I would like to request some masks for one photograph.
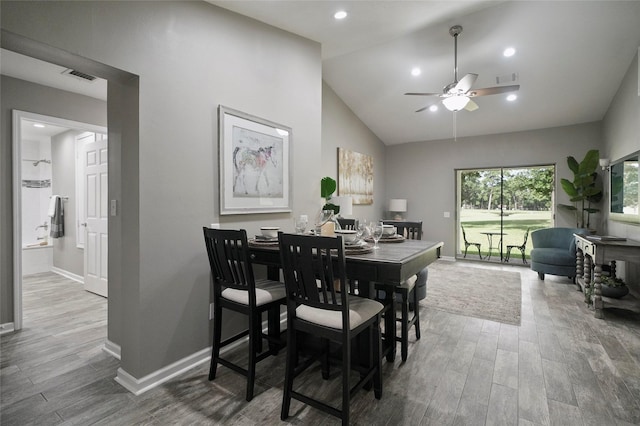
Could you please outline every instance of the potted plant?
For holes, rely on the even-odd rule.
[[[599,203],[602,198],[602,189],[598,186],[597,179],[598,173],[596,172],[599,162],[599,150],[589,150],[580,164],[573,156],[567,157],[567,162],[569,169],[573,172],[574,176],[573,181],[566,179],[561,179],[561,186],[570,198],[572,205],[560,204],[558,206],[567,210],[574,211],[576,220],[576,227],[590,229],[590,215],[601,211],[597,208],[592,207],[593,204]]]
[[[624,281],[620,278],[605,275],[601,277],[601,292],[602,296],[613,298],[620,298],[624,296],[629,293],[629,289],[626,285]]]
[[[334,204],[330,202],[332,194],[334,193],[337,187],[336,181],[330,177],[325,177],[321,179],[321,197],[325,199],[325,203],[321,210],[332,210],[334,214],[338,214],[340,210],[340,206]]]

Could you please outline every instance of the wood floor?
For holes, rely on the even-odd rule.
[[[514,326],[432,310],[421,312],[422,339],[410,344],[407,363],[384,364],[384,398],[375,401],[372,391],[360,391],[352,402],[352,424],[509,425],[619,425],[640,424],[640,314],[629,311],[606,310],[607,320],[596,320],[584,305],[582,296],[566,278],[549,276],[542,282],[527,268],[512,268],[522,274],[522,325]],[[106,300],[82,290],[81,285],[54,274],[37,274],[24,279],[24,329],[1,338],[1,389],[0,424],[5,425],[48,424],[155,425],[212,424],[251,425],[280,424],[284,352],[258,364],[256,396],[249,404],[244,400],[245,380],[225,367],[218,367],[218,377],[212,383],[207,380],[208,365],[202,366],[140,396],[133,396],[113,381],[119,362],[101,350],[106,334]],[[298,386],[332,397],[336,404],[339,397],[338,368],[327,382],[322,380],[318,369],[302,377]],[[337,420],[293,400],[289,424],[338,424]],[[244,357],[242,348],[234,355]],[[480,265],[459,263],[470,268]],[[484,267],[506,269],[500,265]]]

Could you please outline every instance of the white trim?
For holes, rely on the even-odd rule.
[[[84,277],[70,272],[57,267],[53,266],[50,271],[58,274],[64,277],[83,284],[84,282]]]
[[[138,380],[120,367],[117,371],[116,382],[135,395],[139,395],[158,386],[187,371],[193,368],[210,361],[212,347],[208,347],[173,363],[154,372]],[[220,356],[231,350],[248,341],[248,336],[247,336],[221,349]],[[280,318],[281,331],[286,324],[286,312],[282,312]],[[263,332],[267,331],[263,323]],[[105,349],[107,344],[105,342]]]
[[[183,373],[210,360],[211,352],[211,348],[206,348],[156,371],[140,379],[136,379],[120,367],[117,371],[117,375],[114,380],[135,395],[139,395],[158,386]]]
[[[22,327],[23,314],[22,309],[22,223],[21,176],[22,172],[21,149],[22,134],[21,133],[21,121],[24,119],[34,121],[38,121],[58,126],[107,134],[107,127],[85,123],[44,115],[13,109],[12,116],[13,180],[12,190],[13,194],[13,293],[14,330],[20,330]]]
[[[119,360],[121,359],[121,346],[107,339],[102,349],[104,352],[110,355]]]
[[[454,257],[450,256],[441,256],[439,259],[441,260],[454,262],[458,260]]]
[[[11,322],[9,323],[0,324],[0,336],[3,335],[7,334],[12,333],[15,331],[14,327],[14,323]]]

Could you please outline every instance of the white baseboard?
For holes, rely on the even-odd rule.
[[[160,385],[201,364],[209,362],[211,358],[211,347],[208,347],[173,363],[139,379],[137,379],[120,367],[117,371],[116,382],[135,395],[139,395]],[[248,336],[225,347],[220,351],[220,356],[231,350],[248,341]],[[281,330],[286,324],[286,313],[282,313],[280,319]],[[265,327],[264,331],[267,331]]]
[[[456,262],[456,258],[451,256],[441,256],[439,259],[446,261]]]
[[[113,342],[107,339],[102,349],[102,350],[115,358],[119,360],[121,359],[121,347]]]
[[[14,324],[15,323],[12,322],[8,323],[0,324],[0,335],[8,334],[13,332],[15,331]]]
[[[56,267],[52,267],[51,271],[67,278],[78,282],[84,284],[84,277]]]

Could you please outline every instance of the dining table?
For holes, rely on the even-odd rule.
[[[374,282],[386,288],[384,304],[392,307],[392,314],[385,315],[385,335],[383,341],[383,352],[389,362],[393,362],[396,354],[395,297],[394,288],[419,272],[440,257],[441,249],[444,245],[442,241],[414,240],[405,240],[400,242],[378,244],[380,248],[373,250],[359,250],[352,252],[345,250],[346,275],[350,282],[357,282],[358,295],[370,298],[375,298]],[[281,263],[279,250],[277,244],[253,244],[249,243],[252,263],[267,266],[268,279],[279,280],[280,276]]]

